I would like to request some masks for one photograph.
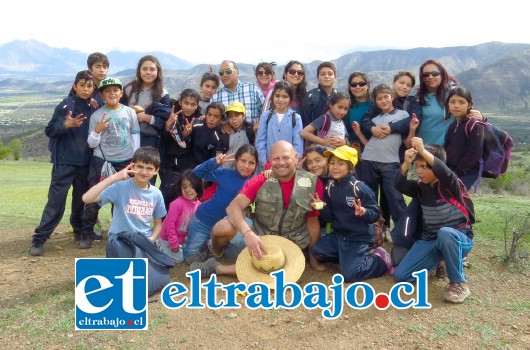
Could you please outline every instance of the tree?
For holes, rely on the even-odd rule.
[[[20,139],[14,139],[8,144],[8,148],[12,150],[11,151],[13,155],[14,160],[19,160],[20,158],[21,153],[22,143]]]
[[[4,147],[2,142],[0,140],[0,159],[6,159],[12,152],[12,150],[8,147]]]

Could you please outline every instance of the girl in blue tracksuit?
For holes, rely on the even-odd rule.
[[[345,282],[355,282],[378,277],[387,272],[392,273],[393,268],[389,254],[382,247],[378,247],[371,253],[374,236],[372,224],[379,219],[380,213],[375,196],[368,186],[356,179],[352,173],[358,159],[357,150],[348,146],[342,146],[332,151],[325,151],[324,155],[329,157],[329,173],[333,180],[328,185],[324,194],[325,206],[321,213],[323,220],[330,223],[333,231],[320,239],[310,250],[317,260],[324,262],[338,263]]]

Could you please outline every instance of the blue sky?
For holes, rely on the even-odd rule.
[[[530,43],[529,26],[524,1],[457,1],[453,0],[435,1],[339,1],[333,0],[319,1],[316,7],[313,2],[268,0],[264,1],[233,0],[223,1],[143,1],[133,0],[126,3],[115,1],[99,1],[87,2],[58,0],[51,2],[11,2],[0,23],[0,45],[16,39],[34,39],[55,47],[66,47],[88,53],[95,51],[107,52],[116,49],[127,51],[164,51],[193,63],[220,63],[224,58],[247,63],[257,63],[263,60],[285,63],[292,58],[304,62],[333,59],[350,52],[386,49],[406,49],[418,47],[438,47],[472,45],[493,41],[512,43]]]

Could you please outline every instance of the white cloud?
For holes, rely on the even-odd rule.
[[[51,2],[37,2],[30,5],[24,2],[11,2],[9,14],[5,13],[0,24],[0,44],[17,39],[34,39],[55,47],[67,47],[85,52],[100,51],[107,52],[114,49],[141,51],[163,51],[194,63],[218,63],[225,58],[240,62],[255,63],[268,59],[282,64],[293,58],[305,62],[338,58],[342,54],[358,50],[392,48],[436,47],[470,45],[493,41],[530,43],[524,2],[511,0],[474,2],[447,0],[443,2],[409,1],[385,1],[365,2],[328,0],[317,4],[305,1],[286,1],[274,0],[253,2],[240,0],[214,1],[187,1],[183,2],[149,1],[109,2],[100,5],[62,0]]]

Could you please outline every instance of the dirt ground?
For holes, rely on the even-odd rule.
[[[74,278],[74,258],[79,257],[104,257],[104,242],[96,242],[90,250],[79,250],[65,227],[60,227],[45,245],[45,256],[33,257],[28,255],[31,237],[28,232],[2,232],[0,240],[0,305],[4,311],[1,321],[0,348],[13,349],[138,349],[162,348],[211,349],[215,348],[250,349],[465,349],[530,349],[530,279],[528,271],[511,271],[492,254],[500,243],[481,242],[479,237],[470,258],[471,267],[466,270],[472,295],[463,305],[452,305],[442,301],[442,292],[448,281],[429,276],[429,301],[433,307],[428,310],[398,310],[390,308],[382,312],[373,307],[360,311],[346,307],[337,320],[324,320],[320,310],[308,310],[302,307],[292,310],[250,310],[245,307],[234,310],[215,310],[165,309],[156,294],[149,306],[149,331],[75,331],[73,313],[63,329],[59,327],[44,327],[41,332],[29,331],[15,311],[10,313],[6,310],[21,310],[39,295],[54,295],[54,291],[71,291],[66,308],[73,308]],[[303,285],[315,280],[330,285],[333,272],[316,272],[308,265],[299,283]],[[388,292],[394,283],[390,276],[368,281],[377,292]],[[187,266],[181,265],[171,270],[172,280],[186,283]],[[52,300],[35,301],[29,308],[42,309]],[[233,278],[221,277],[219,281],[226,283],[235,282]]]

